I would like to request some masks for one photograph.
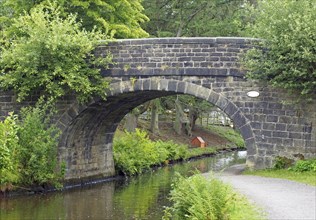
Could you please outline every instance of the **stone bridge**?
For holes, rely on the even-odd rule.
[[[233,120],[235,126],[240,132],[245,141],[248,153],[247,164],[252,167],[258,168],[271,167],[275,156],[281,156],[294,157],[301,154],[308,158],[316,156],[316,99],[311,103],[296,103],[296,98],[279,89],[274,88],[245,79],[245,73],[238,59],[251,47],[255,39],[241,38],[164,38],[162,39],[145,39],[119,40],[97,48],[96,52],[97,56],[104,56],[110,52],[113,56],[114,63],[108,70],[102,70],[102,76],[111,78],[111,90],[107,91],[108,97],[106,101],[96,98],[86,105],[78,105],[72,97],[66,97],[58,102],[57,107],[59,112],[56,118],[58,125],[63,131],[59,145],[59,159],[66,162],[66,180],[80,181],[90,178],[108,177],[114,175],[114,166],[112,150],[113,135],[119,123],[126,114],[139,105],[152,99],[177,94],[188,94],[205,100],[219,107]],[[16,103],[13,94],[9,92],[0,94],[1,114],[5,115],[9,111],[31,103],[33,98],[23,103]],[[250,97],[246,95],[250,91],[259,91],[259,97]]]

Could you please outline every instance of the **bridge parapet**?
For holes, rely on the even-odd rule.
[[[164,38],[142,39],[119,40],[112,42],[105,46],[99,46],[96,51],[96,55],[105,56],[110,52],[113,56],[113,60],[114,64],[107,70],[102,70],[103,76],[127,76],[131,77],[135,76],[139,77],[154,76],[173,76],[177,75],[182,76],[226,76],[243,77],[244,73],[239,62],[240,54],[253,47],[252,43],[259,40],[248,38],[232,38],[222,37],[220,38]]]

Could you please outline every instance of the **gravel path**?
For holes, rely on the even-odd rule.
[[[239,175],[245,166],[243,165],[236,165],[227,169],[218,176],[225,182],[230,183],[233,187],[246,196],[249,200],[254,202],[266,212],[268,219],[273,220],[316,220],[316,187],[311,186],[304,184],[282,179],[270,178],[245,175]]]

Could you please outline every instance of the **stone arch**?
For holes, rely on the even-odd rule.
[[[160,97],[178,94],[188,94],[205,100],[217,106],[221,109],[234,121],[234,125],[240,130],[241,134],[245,141],[249,153],[253,154],[257,151],[253,133],[249,122],[242,112],[236,105],[221,94],[215,92],[208,88],[188,82],[168,79],[157,78],[155,78],[121,81],[111,84],[111,90],[108,91],[108,98],[105,102],[97,98],[84,107],[75,109],[69,109],[66,113],[68,120],[68,125],[64,130],[60,142],[60,159],[66,162],[66,180],[105,177],[110,176],[114,174],[114,166],[112,150],[112,144],[114,133],[119,123],[127,113],[139,105],[147,101]]]

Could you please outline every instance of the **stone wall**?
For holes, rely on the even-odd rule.
[[[106,56],[109,52],[112,54],[114,63],[108,70],[103,70],[102,73],[105,76],[112,76],[142,77],[147,76],[151,77],[156,76],[172,76],[176,75],[187,76],[235,76],[242,77],[244,74],[240,67],[239,59],[241,54],[246,50],[252,47],[252,43],[258,40],[243,38],[161,38],[159,39],[155,38],[153,39],[145,39],[119,40],[100,47],[95,51],[97,55]]]

